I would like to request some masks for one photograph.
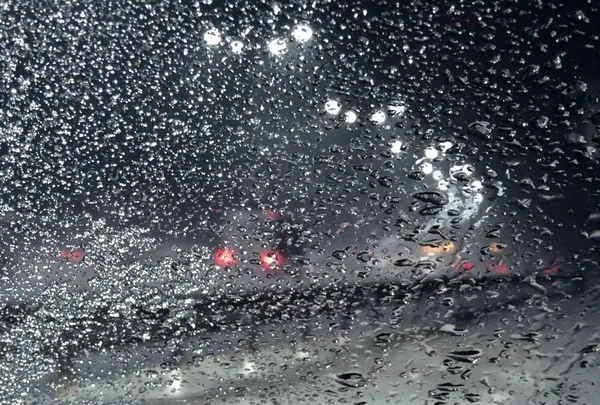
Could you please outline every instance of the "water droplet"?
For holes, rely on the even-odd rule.
[[[465,390],[466,387],[462,384],[455,384],[448,382],[444,383],[438,384],[437,389],[441,390],[442,391],[452,392],[461,391]]]
[[[358,388],[362,386],[365,386],[367,382],[365,378],[361,374],[357,373],[350,372],[348,373],[343,373],[335,375],[334,379],[338,383],[347,387],[354,388]]]
[[[413,193],[413,197],[423,202],[441,206],[450,203],[447,195],[443,193],[434,191],[424,191],[422,192]]]
[[[416,264],[415,261],[409,258],[405,258],[397,260],[394,263],[394,265],[401,267],[411,267],[415,265]]]
[[[347,254],[345,250],[336,250],[332,253],[332,257],[333,257],[338,260],[344,260],[347,256]]]
[[[464,336],[468,333],[468,329],[458,328],[454,325],[450,324],[444,324],[440,329],[440,331],[454,336]]]
[[[485,139],[489,138],[491,133],[490,123],[485,121],[476,121],[469,124],[467,128],[468,133],[479,137]]]
[[[443,209],[443,207],[437,206],[433,206],[429,207],[426,207],[422,208],[419,212],[420,215],[426,216],[430,216],[435,215],[442,211]]]
[[[468,350],[463,350],[453,351],[447,354],[448,357],[454,360],[467,363],[474,363],[481,359],[483,355],[483,351],[476,349],[472,349]]]
[[[392,187],[393,183],[392,179],[391,178],[387,176],[384,176],[379,178],[379,183],[382,187],[386,187],[387,188]]]
[[[362,262],[366,263],[370,261],[371,260],[371,256],[369,252],[363,251],[364,252],[360,252],[357,256],[357,259]]]
[[[464,397],[469,403],[474,403],[480,401],[481,398],[479,394],[473,393],[466,393]]]

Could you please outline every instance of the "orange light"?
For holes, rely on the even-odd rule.
[[[497,242],[492,242],[490,246],[490,251],[493,253],[499,253],[503,252],[503,248],[496,243]]]
[[[225,267],[234,265],[238,261],[236,261],[234,252],[230,249],[225,248],[223,249],[219,249],[215,254],[214,260],[217,265],[221,267]]]
[[[425,246],[421,246],[421,249],[423,253],[428,254],[437,254],[450,253],[455,251],[455,246],[454,242],[450,241],[451,242],[445,242],[441,244],[438,246],[431,246],[427,245]]]
[[[283,259],[281,253],[277,251],[268,251],[261,254],[261,261],[264,267],[269,268],[274,267],[272,266],[277,266],[279,267],[283,265]]]

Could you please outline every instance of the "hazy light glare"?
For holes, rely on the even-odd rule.
[[[403,144],[401,141],[397,140],[393,142],[390,149],[392,153],[400,153],[402,148]]]
[[[406,106],[402,105],[390,105],[389,107],[388,105],[388,110],[394,113],[394,115],[404,115],[404,114],[406,111]]]
[[[446,141],[439,144],[440,148],[444,153],[448,151],[453,145],[450,141]]]
[[[328,100],[325,104],[325,111],[330,114],[333,115],[337,115],[340,113],[341,109],[341,105],[339,101],[335,100]]]
[[[379,124],[383,123],[386,119],[387,118],[385,113],[382,111],[375,111],[371,116],[371,121],[375,122],[375,123]]]
[[[455,165],[450,168],[450,173],[454,175],[456,173],[463,173],[467,176],[471,176],[473,173],[473,169],[470,165],[466,164],[464,165]]]
[[[357,121],[358,117],[358,115],[356,111],[350,110],[348,111],[346,111],[344,115],[344,119],[346,123],[354,123]]]
[[[220,44],[222,39],[220,34],[218,30],[214,29],[211,29],[204,33],[204,41],[207,45],[211,46],[215,46]]]
[[[483,187],[482,181],[476,180],[471,183],[471,188],[475,190],[476,191],[480,191]]]
[[[427,163],[423,163],[422,167],[422,171],[427,175],[432,173],[434,168],[433,167],[430,163],[426,162]]]
[[[425,151],[425,156],[429,159],[435,159],[438,155],[438,150],[433,147],[427,147]]]
[[[237,40],[235,40],[230,43],[230,45],[231,51],[237,54],[242,52],[244,45],[241,41]]]
[[[294,27],[291,34],[295,41],[300,42],[306,42],[312,38],[313,34],[313,30],[306,24],[298,24],[298,25]]]
[[[278,38],[274,38],[276,39],[271,40],[268,45],[269,52],[274,55],[279,55],[283,54],[286,50],[287,49],[287,45],[284,39]]]

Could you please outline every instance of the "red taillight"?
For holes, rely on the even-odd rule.
[[[264,267],[270,268],[274,266],[278,266],[279,267],[283,265],[283,257],[281,253],[277,251],[266,251],[268,252],[264,252],[261,256],[261,261]]]
[[[234,252],[230,249],[225,248],[223,249],[219,249],[215,254],[214,261],[215,259],[215,264],[221,267],[225,267],[235,265],[237,261],[236,260]]]
[[[505,264],[502,263],[498,264],[494,264],[492,263],[488,265],[488,271],[492,272],[498,275],[507,275],[511,272],[510,271],[509,267]]]
[[[81,262],[84,258],[85,256],[85,252],[81,250],[77,249],[72,251],[66,249],[62,251],[61,251],[59,255],[59,259],[64,261],[68,261],[72,262],[77,263]]]
[[[265,217],[268,219],[273,220],[277,220],[281,217],[280,216],[279,212],[268,210],[266,211],[265,212]]]

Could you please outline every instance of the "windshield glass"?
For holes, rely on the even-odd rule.
[[[0,403],[13,404],[451,404],[594,404],[598,395],[598,286],[600,239],[600,12],[595,1],[554,2],[540,1],[292,1],[24,1],[0,3],[0,190]]]

